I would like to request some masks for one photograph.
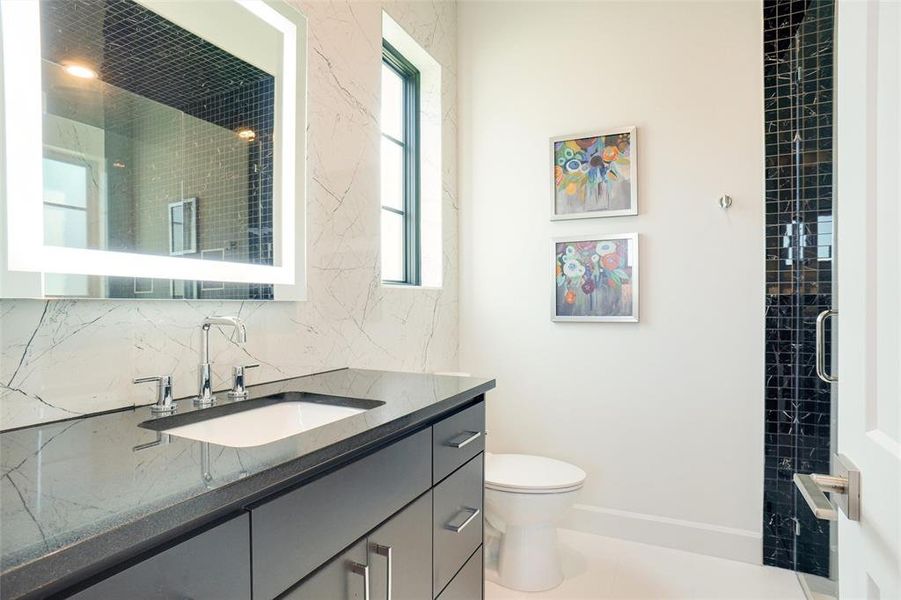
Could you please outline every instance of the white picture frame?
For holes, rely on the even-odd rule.
[[[631,216],[638,215],[638,135],[635,125],[551,137],[549,143],[549,165],[550,219],[554,221],[563,220]],[[593,146],[583,140],[595,140],[612,136],[627,136],[626,147],[621,143],[602,146],[600,151],[587,155]],[[567,142],[581,143],[580,150],[570,149],[574,155],[568,158],[558,157],[557,146]],[[577,190],[571,195],[557,188],[568,178],[575,179],[569,183]],[[585,206],[596,207],[580,211],[566,211],[566,205],[581,201]],[[628,204],[622,207],[624,196],[628,196]],[[602,208],[606,204],[612,203],[615,208]],[[577,170],[571,160],[581,163]],[[608,155],[604,150],[613,145]],[[560,158],[567,161],[560,165]],[[613,158],[608,163],[604,158]],[[610,179],[615,174],[619,179]],[[590,178],[598,178],[593,183]]]
[[[639,322],[640,245],[638,232],[617,234],[573,235],[552,238],[550,245],[550,304],[551,320],[555,322]],[[582,270],[581,275],[577,267],[568,268],[566,259],[561,260],[561,251],[563,256],[572,256]],[[618,261],[611,259],[605,261],[604,255],[616,253]],[[608,252],[609,246],[601,249],[601,244],[611,243],[615,248]],[[622,304],[628,297],[628,310],[622,311]],[[590,285],[584,273],[593,272]],[[608,285],[607,279],[616,279],[615,284]],[[618,271],[623,271],[628,277],[623,277]],[[566,297],[567,292],[572,292],[574,296]],[[609,309],[612,314],[602,314]],[[568,304],[572,309],[564,308]]]

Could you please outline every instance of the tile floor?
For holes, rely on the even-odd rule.
[[[530,593],[512,591],[490,582],[486,583],[486,600],[503,600],[519,598],[556,600],[639,599],[669,600],[673,599],[760,600],[805,600],[794,572],[754,565],[677,550],[567,530],[559,530],[564,569],[567,578],[561,586],[548,592]]]

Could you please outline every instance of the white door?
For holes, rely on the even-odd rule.
[[[901,209],[901,154],[898,147],[901,136],[901,0],[837,0],[836,141],[837,255],[838,291],[838,452],[847,456],[861,471],[860,521],[852,521],[839,511],[839,595],[841,599],[895,600],[901,598],[901,410],[901,317]]]

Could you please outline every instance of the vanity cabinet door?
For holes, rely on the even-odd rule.
[[[339,555],[285,594],[279,600],[363,600],[367,599],[366,586],[371,584],[369,580],[370,575],[366,570],[367,552],[365,539]]]
[[[420,600],[429,598],[432,590],[432,492],[429,491],[377,529],[368,538],[368,545],[370,572],[370,600]]]
[[[102,600],[119,599],[140,600],[164,600],[188,598],[192,600],[246,600],[251,597],[250,551],[249,536],[249,514],[243,514],[168,548],[69,597],[78,600]]]

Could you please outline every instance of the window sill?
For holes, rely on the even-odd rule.
[[[441,290],[444,288],[440,286],[416,285],[400,283],[388,282],[381,281],[381,287],[385,288],[398,289],[425,290]]]

